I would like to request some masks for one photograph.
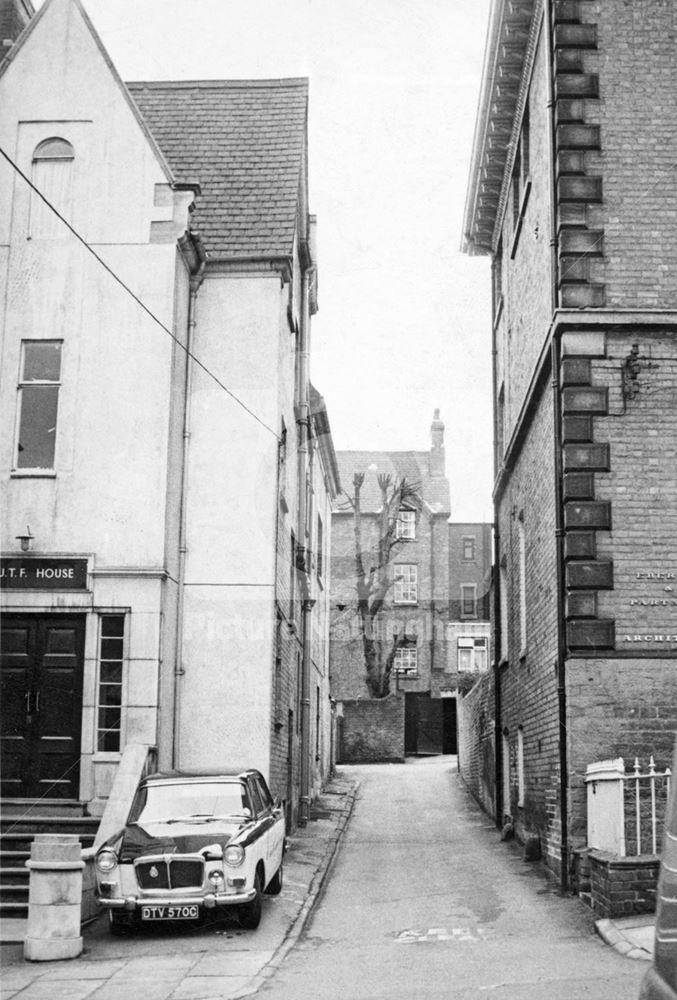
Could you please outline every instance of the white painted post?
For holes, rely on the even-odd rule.
[[[25,863],[30,870],[28,923],[23,956],[30,961],[47,961],[74,958],[82,954],[83,940],[80,932],[81,922],[82,873],[84,866],[81,856],[81,845],[76,835],[40,834],[35,837],[31,847],[31,858]]]
[[[654,756],[653,758],[653,754],[650,758],[649,774],[650,778],[651,811],[652,833],[652,852],[655,856],[657,852],[657,827],[656,804],[656,796],[655,785],[656,777]]]
[[[587,800],[587,833],[588,847],[606,851],[621,856],[625,856],[625,848],[623,781],[625,767],[623,757],[610,760],[597,762],[588,766],[586,770]]]

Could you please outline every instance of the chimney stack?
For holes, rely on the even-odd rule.
[[[430,473],[431,477],[445,477],[444,423],[440,418],[440,409],[434,409],[434,417],[431,426],[431,447],[429,463]]]

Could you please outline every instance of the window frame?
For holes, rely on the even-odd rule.
[[[75,161],[75,150],[72,143],[62,136],[50,136],[40,141],[34,149],[31,161],[31,181],[35,188],[61,215],[70,221],[73,207],[73,168]],[[63,239],[68,235],[68,231],[59,218],[35,191],[31,191],[28,225],[28,239],[50,240]],[[58,190],[54,182],[56,174],[44,174],[39,165],[50,164],[69,164],[70,168],[67,175],[62,179],[62,191]],[[55,143],[62,144],[63,152],[42,152]]]
[[[416,541],[416,511],[412,509],[403,507],[399,509],[397,515],[395,536],[397,540],[404,541]]]
[[[321,515],[318,511],[316,522],[316,531],[317,535],[316,542],[316,573],[319,580],[322,579],[324,571],[324,527]]]
[[[513,232],[510,257],[514,259],[525,215],[531,189],[530,168],[530,133],[529,112],[528,107],[524,110],[511,181],[512,223]]]
[[[393,603],[400,605],[414,605],[418,604],[418,564],[414,563],[395,563],[394,569]],[[409,571],[409,579],[405,582],[402,576],[398,576],[398,572],[405,570]],[[414,591],[414,597],[407,597],[403,595],[410,590]]]
[[[457,636],[457,651],[456,668],[458,673],[469,673],[478,675],[486,672],[488,668],[488,640],[486,636]],[[469,659],[469,667],[462,667],[462,652],[467,654],[466,658]]]
[[[107,611],[98,613],[96,676],[96,702],[94,723],[95,727],[94,753],[99,757],[110,756],[119,757],[124,747],[124,720],[127,650],[127,616],[126,612]],[[119,707],[119,723],[118,727],[104,726],[100,724],[102,709],[114,709]],[[120,681],[116,682],[102,680],[102,664],[120,664]],[[119,640],[121,644],[121,652],[119,657],[103,657],[103,644],[104,640]],[[113,688],[119,688],[119,705],[102,703],[102,688]],[[122,619],[122,635],[105,634],[104,629],[105,619]],[[100,746],[102,734],[118,733],[118,749]]]
[[[418,677],[418,647],[414,644],[405,644],[397,648],[393,662],[393,672],[400,677]],[[399,661],[404,659],[410,661],[410,665],[404,666],[400,665]]]
[[[464,535],[462,538],[462,561],[467,562],[476,562],[476,535]],[[470,550],[470,554],[468,556],[468,549]]]
[[[518,542],[519,564],[518,596],[519,602],[519,641],[520,657],[525,656],[527,649],[527,626],[528,622],[527,609],[527,582],[526,578],[527,568],[526,533],[523,514],[521,511],[518,521]]]
[[[525,777],[524,754],[524,735],[523,726],[519,725],[517,731],[517,808],[523,808],[525,803]]]
[[[461,619],[477,619],[478,615],[477,590],[477,585],[474,583],[462,583],[460,586],[461,597],[460,604]],[[466,603],[467,599],[472,605],[472,611],[466,610]],[[465,592],[470,592],[471,596],[468,598]]]
[[[26,338],[21,341],[15,417],[15,431],[13,447],[13,462],[11,471],[13,476],[54,476],[56,468],[58,427],[59,401],[63,381],[62,377],[63,367],[63,350],[64,342],[62,338]],[[34,389],[44,388],[56,390],[54,437],[52,443],[51,465],[41,466],[20,464],[20,448],[24,418],[23,410],[25,390],[29,388]],[[58,345],[59,352],[58,379],[26,379],[26,350],[28,345]]]

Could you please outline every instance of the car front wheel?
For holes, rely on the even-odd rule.
[[[131,934],[134,928],[133,920],[128,914],[109,909],[108,912],[108,922],[109,932],[114,936],[121,936]]]
[[[281,863],[277,871],[271,880],[265,892],[270,895],[279,895],[283,886],[283,864]]]
[[[259,925],[261,919],[262,907],[262,882],[260,870],[257,870],[254,881],[255,897],[249,902],[240,906],[240,923],[243,928],[248,929],[256,929]]]

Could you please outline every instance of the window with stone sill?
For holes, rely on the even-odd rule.
[[[394,672],[400,676],[416,676],[418,673],[418,649],[414,646],[405,646],[400,648],[396,652],[393,666]]]
[[[396,538],[402,540],[415,540],[416,536],[416,512],[412,510],[399,509],[396,524]]]
[[[415,604],[418,600],[418,581],[417,576],[418,568],[416,564],[396,564],[394,568],[394,575],[395,577],[393,599],[395,604]]]
[[[487,637],[460,636],[457,641],[457,667],[459,672],[477,674],[487,672]]]
[[[56,445],[58,403],[61,380],[61,365],[62,341],[52,340],[25,340],[21,346],[21,361],[18,391],[17,436],[15,448],[15,469],[20,471],[43,472],[54,469]]]
[[[475,536],[463,536],[463,561],[468,562],[475,561],[475,552],[476,540]]]

